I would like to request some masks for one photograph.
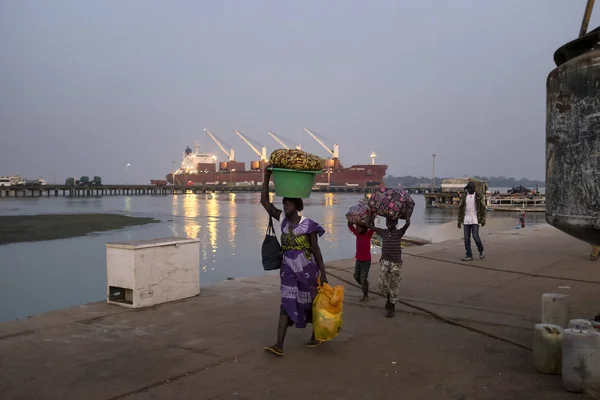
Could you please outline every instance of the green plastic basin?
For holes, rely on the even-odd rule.
[[[315,181],[316,175],[322,173],[322,171],[302,171],[278,168],[271,168],[276,195],[281,197],[296,198],[309,198]]]

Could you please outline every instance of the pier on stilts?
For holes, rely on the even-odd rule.
[[[260,185],[239,186],[229,185],[196,185],[192,186],[174,185],[159,186],[155,185],[97,185],[77,186],[55,185],[42,185],[33,187],[22,186],[0,187],[0,198],[29,198],[52,197],[95,197],[112,196],[169,195],[214,193],[223,192],[227,193],[254,192],[260,192],[262,188]],[[332,193],[369,193],[378,187],[333,186],[318,186],[313,188],[313,192]],[[420,188],[405,188],[411,194],[427,194],[428,190]],[[274,191],[273,186],[269,190]]]

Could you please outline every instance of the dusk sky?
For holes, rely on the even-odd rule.
[[[371,151],[377,152],[377,162],[389,164],[389,175],[432,175],[432,153],[437,153],[436,168],[437,176],[498,175],[544,179],[546,75],[554,68],[553,53],[559,46],[577,37],[586,0],[456,0],[450,1],[402,0],[338,0],[166,1],[0,0],[0,175],[19,175],[31,179],[42,176],[49,182],[63,182],[67,176],[101,175],[105,183],[125,183],[126,163],[130,163],[129,182],[148,183],[150,179],[164,179],[174,163],[179,166],[183,150],[198,140],[203,150],[217,154],[221,162],[226,158],[204,132],[205,127],[235,148],[238,162],[258,159],[233,132],[234,128],[267,147],[269,153],[279,147],[267,134],[268,130],[303,144],[304,149],[326,157],[325,151],[301,130],[304,126],[339,144],[342,164],[369,163]],[[589,30],[600,25],[600,10],[594,10]]]

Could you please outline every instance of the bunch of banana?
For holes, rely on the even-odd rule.
[[[298,149],[279,149],[272,152],[270,156],[270,163],[272,167],[277,168],[290,169],[302,171],[321,171],[324,166],[324,160],[317,156]]]

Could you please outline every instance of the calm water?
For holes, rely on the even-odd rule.
[[[266,228],[267,216],[260,204],[258,193],[229,194],[229,193],[209,195],[146,196],[132,197],[15,199],[0,199],[0,215],[118,212],[134,216],[149,216],[161,220],[161,223],[76,238],[32,243],[23,243],[0,246],[0,322],[22,318],[35,314],[104,299],[106,295],[105,242],[159,238],[172,236],[198,238],[201,245],[201,285],[212,284],[230,277],[253,276],[263,274],[260,258],[260,248]],[[320,241],[325,260],[351,258],[354,254],[354,238],[346,228],[345,211],[363,197],[357,194],[315,194],[305,202],[304,215],[321,223],[327,232]],[[423,196],[414,195],[416,206],[408,236],[426,237],[438,224],[455,220],[456,210],[425,209]],[[511,213],[491,213],[489,218],[512,218],[516,221],[518,216]],[[544,221],[544,214],[529,214],[528,224]],[[281,199],[275,198],[274,202],[280,205]]]

